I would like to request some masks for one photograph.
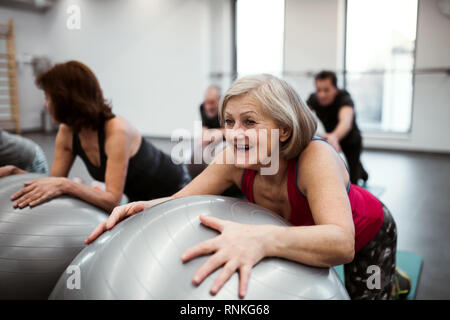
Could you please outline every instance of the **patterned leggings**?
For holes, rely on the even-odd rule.
[[[397,233],[395,221],[387,208],[383,204],[384,219],[383,223],[379,231],[371,241],[355,254],[355,258],[351,263],[344,265],[345,281],[345,285],[350,297],[352,300],[367,299],[387,300],[391,299],[396,265],[396,253]]]

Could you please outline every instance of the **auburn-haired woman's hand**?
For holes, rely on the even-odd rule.
[[[24,188],[17,192],[11,196],[11,200],[14,201],[13,206],[15,208],[24,208],[28,206],[33,207],[60,195],[63,194],[63,188],[66,178],[58,177],[46,177],[24,183]]]

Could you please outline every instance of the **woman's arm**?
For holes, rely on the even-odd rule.
[[[12,196],[12,200],[16,200],[13,206],[22,208],[28,206],[35,206],[43,202],[62,194],[67,194],[76,197],[101,208],[109,212],[120,203],[122,196],[125,182],[130,154],[130,147],[131,143],[127,128],[125,123],[118,121],[111,121],[106,135],[105,148],[105,152],[108,160],[106,165],[105,180],[106,190],[98,190],[86,185],[80,184],[66,178],[74,159],[71,143],[73,134],[67,126],[61,125],[56,141],[54,162],[52,166],[51,173],[53,177],[40,179],[25,183],[25,188]]]
[[[66,178],[69,172],[75,158],[72,151],[72,147],[73,131],[67,126],[62,123],[59,127],[55,142],[55,149],[54,158],[50,172],[50,177],[43,178],[27,182],[24,183],[24,188],[23,188],[11,196],[11,198],[14,202],[13,207],[23,208],[27,206],[31,207],[39,204],[52,198],[60,195],[64,193],[64,187],[68,184],[69,180]]]
[[[239,181],[242,170],[236,168],[231,164],[225,164],[226,148],[214,160],[207,168],[186,186],[172,196],[146,201],[142,201],[134,202],[124,205],[115,208],[107,220],[99,224],[95,230],[91,233],[85,241],[88,245],[104,232],[111,229],[122,220],[138,213],[157,204],[173,199],[192,195],[213,194],[220,194],[233,184]]]
[[[182,261],[186,262],[200,255],[212,254],[204,264],[198,269],[193,278],[194,284],[199,284],[211,273],[219,267],[224,266],[211,287],[211,293],[216,294],[235,271],[239,271],[239,296],[245,297],[252,267],[265,257],[273,256],[280,257],[317,267],[327,267],[347,263],[353,260],[354,252],[354,228],[350,206],[345,187],[348,177],[343,174],[342,162],[331,148],[322,142],[313,143],[304,150],[300,159],[298,176],[303,178],[297,183],[307,197],[316,225],[300,227],[284,227],[269,225],[247,225],[201,215],[200,220],[203,224],[220,232],[219,236],[200,243],[186,250],[182,256]]]
[[[88,202],[110,212],[119,204],[122,197],[126,179],[129,160],[131,154],[132,136],[126,123],[119,118],[109,121],[105,128],[105,151],[107,158],[105,177],[105,190],[101,190],[95,189],[89,186],[77,183],[67,179],[63,187],[63,192]]]
[[[298,184],[300,188],[306,196],[316,225],[312,226],[288,227],[278,227],[273,229],[267,242],[266,251],[268,256],[277,256],[314,266],[325,267],[348,263],[354,259],[354,242],[355,232],[351,209],[346,189],[348,178],[342,162],[329,146],[320,141],[310,144],[299,159]]]
[[[5,177],[11,175],[22,174],[27,173],[27,172],[19,168],[14,165],[7,165],[0,167],[0,178]]]

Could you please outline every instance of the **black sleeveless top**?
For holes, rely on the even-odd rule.
[[[141,144],[137,152],[129,161],[124,191],[130,201],[147,200],[173,195],[189,182],[190,178],[182,165],[177,165],[172,162],[170,157],[155,147],[153,144],[142,137]],[[100,153],[100,166],[96,167],[90,162],[83,149],[77,133],[73,133],[73,155],[79,155],[85,164],[90,175],[96,180],[104,182],[106,169],[107,156],[105,153],[105,144],[104,123],[98,130],[98,141]]]

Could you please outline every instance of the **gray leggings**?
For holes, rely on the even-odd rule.
[[[381,300],[391,300],[396,266],[396,255],[397,231],[395,222],[389,210],[383,205],[384,219],[383,223],[380,229],[373,239],[360,250],[356,254],[354,259],[351,263],[344,265],[345,281],[346,288],[352,300],[362,299]],[[380,269],[379,286],[377,285],[375,271]]]
[[[37,145],[36,144],[35,152],[35,156],[31,165],[25,169],[27,172],[34,173],[40,173],[47,174],[49,171],[48,166],[45,155],[44,154],[41,148]]]

